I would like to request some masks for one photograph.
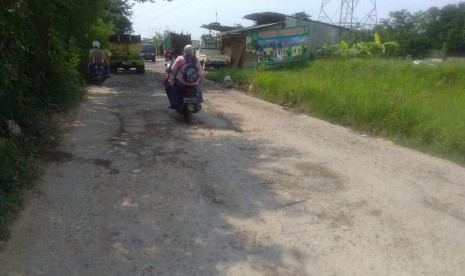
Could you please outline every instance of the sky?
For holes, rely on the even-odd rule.
[[[323,0],[231,0],[227,1],[221,0],[174,0],[170,2],[159,0],[154,3],[136,3],[133,8],[133,14],[132,18],[134,33],[139,34],[144,38],[151,38],[156,32],[163,33],[166,29],[178,33],[190,33],[192,39],[200,39],[201,35],[209,32],[199,26],[218,21],[221,25],[232,26],[240,23],[243,27],[254,25],[253,21],[242,18],[249,14],[261,12],[275,12],[289,15],[299,12],[305,12],[310,15],[312,20],[318,20],[322,6]],[[441,8],[449,4],[455,4],[465,1],[447,0],[359,0],[354,13],[357,18],[365,17],[376,1],[376,13],[378,21],[388,18],[390,12],[405,9],[412,13],[427,10],[432,7]],[[324,6],[325,13],[336,22],[338,18],[337,12],[340,8],[340,0],[333,0]]]

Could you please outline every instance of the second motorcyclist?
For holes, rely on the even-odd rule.
[[[88,73],[90,78],[94,68],[95,64],[101,64],[104,66],[105,70],[105,77],[109,79],[110,75],[109,59],[105,51],[102,49],[99,41],[93,41],[93,48],[91,48],[89,52],[88,63]]]

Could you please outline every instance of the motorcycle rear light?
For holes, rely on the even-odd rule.
[[[185,92],[189,93],[193,93],[195,90],[195,88],[193,87],[186,87],[185,90]]]

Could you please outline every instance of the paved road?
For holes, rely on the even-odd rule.
[[[148,64],[145,76],[127,72],[114,76],[101,87],[89,87],[89,92],[73,117],[62,121],[64,136],[60,147],[43,158],[41,176],[33,191],[27,192],[24,210],[11,228],[12,238],[0,247],[0,275],[345,275],[465,275],[465,169],[452,163],[394,145],[389,141],[369,137],[317,119],[287,111],[283,108],[213,84],[206,84],[204,109],[195,116],[192,125],[185,124],[180,116],[167,108],[168,102],[161,86],[163,63]]]

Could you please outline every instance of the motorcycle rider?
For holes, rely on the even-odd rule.
[[[168,68],[169,72],[174,72],[173,83],[171,90],[168,96],[170,103],[169,109],[170,108],[177,110],[180,104],[179,94],[186,85],[195,86],[197,94],[199,101],[199,107],[203,100],[202,93],[199,84],[203,81],[204,73],[201,65],[199,60],[195,58],[194,50],[192,45],[189,44],[184,47],[184,55],[179,55],[169,69]],[[197,70],[198,76],[198,80],[194,83],[187,83],[184,79],[183,75],[187,65],[187,63],[191,62],[195,59],[195,66]]]
[[[171,59],[171,54],[169,50],[167,49],[165,49],[164,52],[165,61],[170,61]]]
[[[110,71],[109,60],[107,55],[105,51],[102,49],[99,41],[93,41],[93,48],[91,48],[89,52],[88,67],[88,75],[91,76],[95,65],[98,64],[103,64],[105,71],[106,78],[110,78]]]
[[[169,58],[167,63],[165,63],[166,68],[167,67],[165,71],[168,73],[164,81],[165,88],[168,99],[170,99],[170,95],[172,87],[172,82],[173,84],[174,80],[170,80],[171,72],[171,68],[175,59],[180,55],[182,55],[182,51],[177,48],[176,48],[172,51],[168,51],[169,55]]]

